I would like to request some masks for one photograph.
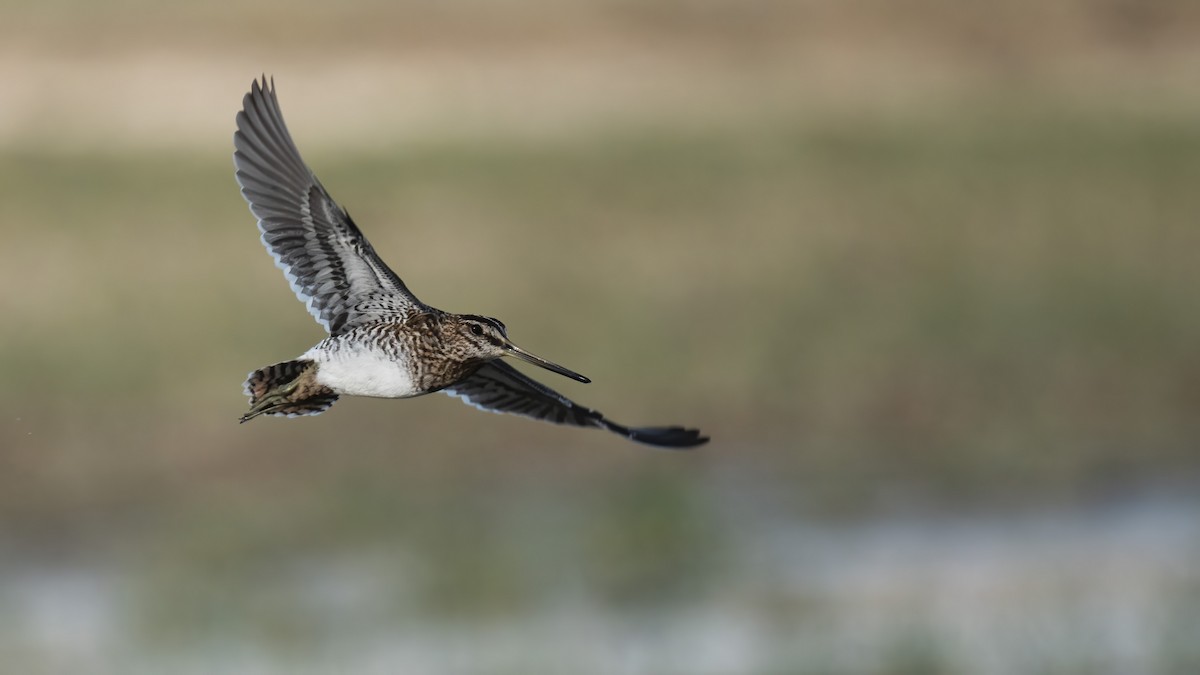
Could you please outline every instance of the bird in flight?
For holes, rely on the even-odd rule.
[[[605,429],[644,444],[674,448],[694,447],[709,441],[698,430],[679,427],[629,427],[612,421],[599,412],[576,403],[509,365],[502,357],[511,356],[582,383],[590,379],[522,349],[509,339],[505,325],[495,318],[445,312],[420,302],[379,256],[345,210],[335,202],[302,159],[285,125],[272,80],[254,81],[236,118],[234,165],[241,192],[258,222],[262,242],[285,274],[295,294],[330,335],[299,357],[253,371],[244,384],[251,408],[239,419],[242,423],[261,415],[291,416],[320,414],[342,395],[405,398],[441,391],[484,410],[519,415],[552,423]]]

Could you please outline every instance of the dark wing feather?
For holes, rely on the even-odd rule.
[[[675,426],[630,428],[607,419],[599,412],[579,405],[540,383],[526,376],[505,362],[497,360],[486,364],[465,380],[445,389],[445,393],[458,397],[480,409],[492,412],[520,415],[552,423],[605,429],[639,442],[662,447],[683,448],[700,445],[708,441],[698,430]]]
[[[287,277],[294,292],[317,321],[333,336],[384,318],[404,318],[426,307],[410,293],[398,276],[380,258],[343,208],[337,205],[303,161],[285,125],[272,83],[268,86],[265,76],[262,83],[255,80],[237,116],[234,159],[236,178],[262,233],[261,240]]]

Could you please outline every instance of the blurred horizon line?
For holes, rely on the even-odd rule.
[[[1200,40],[1172,40],[1145,47],[1077,40],[1052,51],[1041,46],[1027,53],[1004,37],[977,45],[947,38],[942,44],[922,45],[903,40],[873,41],[868,30],[848,42],[783,28],[757,42],[743,37],[722,45],[680,38],[659,42],[640,35],[623,41],[606,35],[573,43],[535,33],[527,43],[418,45],[393,50],[376,44],[313,53],[291,46],[271,55],[252,46],[232,45],[214,59],[209,45],[188,48],[134,39],[117,49],[47,51],[43,45],[16,40],[0,49],[0,79],[7,87],[0,109],[0,148],[44,147],[54,149],[201,149],[232,133],[234,115],[253,77],[274,76],[289,124],[306,147],[368,148],[424,136],[567,136],[580,132],[652,124],[697,128],[737,126],[763,116],[805,119],[846,115],[887,116],[956,106],[976,101],[1039,99],[1138,111],[1145,100],[1173,100],[1176,110],[1200,109],[1200,95],[1189,84],[1200,63]]]

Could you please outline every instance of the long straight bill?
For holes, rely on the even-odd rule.
[[[590,383],[590,379],[566,368],[537,356],[522,349],[511,343],[507,343],[507,348],[511,354],[523,360],[538,366],[569,378],[584,383]]]

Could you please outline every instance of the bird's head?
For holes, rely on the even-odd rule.
[[[465,347],[468,359],[488,361],[505,356],[512,356],[580,382],[589,383],[589,379],[575,372],[532,354],[518,347],[509,340],[504,324],[497,319],[475,315],[454,315],[449,326]]]

